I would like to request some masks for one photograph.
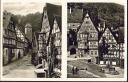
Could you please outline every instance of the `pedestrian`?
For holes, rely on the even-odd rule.
[[[74,76],[74,65],[72,68],[72,73]]]
[[[76,67],[75,69],[75,73],[78,74],[79,69]]]

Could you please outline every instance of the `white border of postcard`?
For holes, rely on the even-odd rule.
[[[127,81],[127,0],[1,0],[1,22],[2,20],[2,16],[3,6],[3,2],[11,2],[18,1],[35,2],[39,1],[37,2],[50,2],[48,3],[57,2],[61,2],[62,6],[62,28],[63,26],[62,31],[62,38],[63,36],[62,43],[62,59],[63,57],[62,62],[62,77],[60,78],[3,78],[2,75],[2,59],[0,59],[1,67],[0,65],[1,69],[1,80],[6,81],[19,81],[17,80],[24,81]],[[124,74],[124,78],[67,78],[67,55],[66,57],[67,51],[67,43],[65,46],[65,44],[67,41],[67,33],[66,35],[67,31],[67,18],[66,20],[67,16],[67,2],[93,2],[91,3],[95,2],[99,3],[97,2],[111,3],[109,2],[117,3],[123,5],[124,5],[125,9],[125,18],[124,16],[125,20],[125,65],[124,70],[125,70]],[[0,58],[2,58],[2,23],[3,25],[2,21],[1,24],[0,33],[1,31],[0,39],[1,37],[0,42],[1,42],[0,49],[1,47],[0,53],[0,55],[1,53]]]

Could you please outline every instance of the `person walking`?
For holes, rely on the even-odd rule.
[[[76,67],[75,69],[75,73],[78,74],[79,69]]]
[[[42,57],[41,53],[38,52],[38,64],[42,64]]]
[[[74,72],[74,65],[72,68],[72,73],[74,76],[75,72],[74,74],[75,70]]]

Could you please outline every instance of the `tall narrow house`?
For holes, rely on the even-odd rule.
[[[81,56],[86,57],[91,57],[92,59],[92,61],[96,62],[96,58],[98,55],[98,31],[94,25],[90,17],[89,18],[89,14],[87,13],[84,18],[84,20],[79,30],[78,31],[77,37],[78,45],[78,51],[80,55],[81,53]]]
[[[53,65],[54,67],[54,71],[57,72],[57,71],[61,71],[61,32],[62,34],[61,27],[61,16],[55,16],[54,23],[51,35],[54,36],[54,42],[53,43],[55,47],[53,52],[54,54],[53,53],[54,58],[53,56],[54,63]]]
[[[61,6],[50,4],[47,3],[45,7],[44,6],[42,21],[42,26],[41,30],[38,34],[38,51],[39,49],[38,54],[39,54],[44,57],[43,58],[44,69],[47,70],[47,75],[48,77],[52,77],[52,74],[55,73],[60,72],[59,68],[60,70],[61,68],[61,64],[59,64],[59,60],[61,63],[60,59],[61,61],[60,57],[61,59],[60,54],[61,56]]]
[[[99,46],[101,46],[99,49],[100,55],[99,53],[100,59],[99,57],[100,61],[100,64],[104,64],[117,65],[118,61],[119,54],[117,53],[118,51],[118,46],[116,38],[113,33],[111,29],[106,27],[103,34],[100,39],[99,42]],[[103,53],[102,51],[103,49]]]

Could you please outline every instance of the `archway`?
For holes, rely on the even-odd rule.
[[[20,59],[21,58],[21,54],[19,50],[18,55],[18,59]]]
[[[77,49],[73,48],[70,50],[70,55],[72,55],[76,54],[76,50]]]

